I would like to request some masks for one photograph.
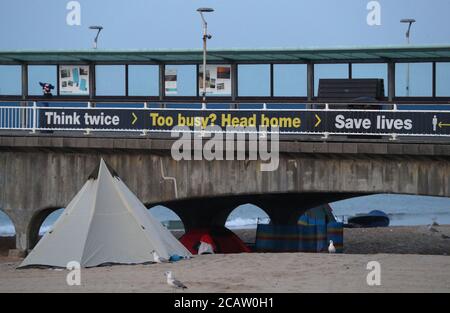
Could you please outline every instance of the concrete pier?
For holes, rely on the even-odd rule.
[[[280,143],[280,161],[278,170],[271,172],[260,172],[260,161],[176,161],[170,156],[171,140],[140,138],[128,138],[60,137],[56,136],[13,136],[0,138],[0,207],[13,221],[17,235],[17,250],[26,251],[36,244],[40,226],[47,216],[55,210],[65,207],[82,186],[102,157],[107,161],[142,202],[149,206],[163,204],[177,213],[187,229],[212,225],[223,225],[233,209],[242,204],[252,203],[262,208],[275,224],[293,224],[305,210],[321,204],[363,195],[383,193],[422,195],[450,197],[450,144],[441,143],[363,142],[307,142],[285,141]]]

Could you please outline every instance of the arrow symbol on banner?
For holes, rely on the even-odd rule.
[[[315,116],[317,120],[317,121],[314,127],[316,127],[314,128],[318,127],[321,122],[321,119],[320,118],[316,113]]]
[[[132,124],[133,126],[136,122],[138,118],[136,114],[133,112],[132,111],[133,121],[132,119]]]
[[[450,127],[450,124],[441,122],[439,124],[440,129],[441,128],[446,127]]]

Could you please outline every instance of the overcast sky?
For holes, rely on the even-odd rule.
[[[187,0],[134,0],[130,1],[118,0],[79,0],[81,7],[81,26],[68,26],[66,22],[68,0],[16,0],[0,2],[0,49],[90,49],[93,33],[88,29],[88,25],[99,24],[106,27],[100,41],[100,47],[107,49],[158,48],[201,48],[201,22],[196,9],[202,6],[209,6],[215,8],[215,12],[207,15],[211,32],[214,36],[210,43],[211,47],[223,48],[242,47],[252,48],[275,47],[340,46],[381,45],[395,45],[404,44],[405,26],[399,23],[400,18],[413,17],[418,21],[412,32],[412,39],[415,44],[447,44],[450,39],[450,0],[379,0],[381,7],[381,26],[368,26],[367,21],[367,8],[368,0],[312,0],[308,1],[294,0],[211,0],[207,1]]]

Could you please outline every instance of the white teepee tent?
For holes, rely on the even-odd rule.
[[[105,264],[139,264],[153,261],[153,250],[162,258],[168,259],[172,256],[188,257],[192,254],[158,221],[150,216],[147,209],[107,165],[102,159],[98,169],[93,174],[74,198],[54,225],[52,230],[45,235],[19,267],[37,266],[66,267],[69,262],[76,261],[83,267],[93,267]]]

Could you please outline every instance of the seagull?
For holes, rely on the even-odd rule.
[[[436,233],[440,232],[439,231],[431,225],[429,225],[428,228],[429,231]]]
[[[187,288],[183,283],[178,280],[174,278],[171,271],[168,271],[163,274],[167,277],[167,284],[176,290],[177,289],[183,289],[181,290],[187,289]]]
[[[151,252],[153,256],[153,261],[156,263],[164,263],[169,262],[168,260],[159,256],[155,250],[154,250]]]
[[[329,243],[330,243],[328,248],[328,252],[331,253],[336,253],[336,249],[334,245],[332,240],[330,240]]]

